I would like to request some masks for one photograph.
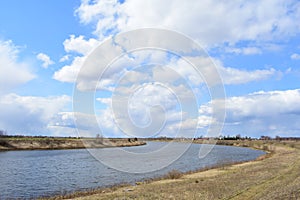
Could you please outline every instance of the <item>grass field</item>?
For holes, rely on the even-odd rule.
[[[122,186],[106,189],[98,190],[87,192],[81,192],[67,196],[56,197],[52,199],[76,199],[80,200],[97,199],[183,199],[273,199],[300,199],[300,142],[292,141],[270,141],[221,141],[223,145],[227,145],[246,146],[254,148],[263,149],[270,153],[254,161],[228,166],[220,166],[216,168],[188,174],[178,174],[166,176],[168,179],[159,180],[157,181],[137,183],[135,186]],[[204,141],[195,141],[201,143]]]

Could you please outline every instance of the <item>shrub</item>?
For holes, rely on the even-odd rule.
[[[263,149],[264,151],[268,151],[269,149],[267,145],[263,145]]]
[[[183,175],[183,173],[177,170],[173,170],[171,171],[167,174],[165,178],[170,179],[178,179],[182,177]]]

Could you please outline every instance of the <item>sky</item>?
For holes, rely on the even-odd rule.
[[[228,1],[216,0],[190,1],[168,0],[164,1],[116,0],[43,0],[1,0],[0,12],[0,129],[10,134],[60,136],[94,136],[99,133],[106,137],[158,137],[162,136],[187,137],[229,135],[238,135],[256,137],[263,135],[274,137],[278,135],[283,137],[292,136],[300,138],[300,2],[296,0],[284,0],[248,1],[244,0]],[[134,45],[140,43],[146,45],[134,50]]]

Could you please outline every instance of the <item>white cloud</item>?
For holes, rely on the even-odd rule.
[[[96,119],[96,115],[87,114],[78,112],[59,112],[51,121],[48,126],[48,129],[51,131],[52,135],[56,135],[60,136],[63,134],[67,136],[71,136],[90,137],[95,137],[100,131],[99,126]]]
[[[63,43],[64,47],[66,52],[76,52],[83,55],[86,55],[96,47],[99,45],[99,41],[95,40],[97,39],[90,38],[89,40],[85,40],[84,36],[81,35],[77,37],[74,36],[76,35],[71,35],[69,39],[66,39]]]
[[[40,60],[44,63],[41,65],[45,68],[48,68],[48,66],[54,64],[54,61],[51,60],[49,56],[43,53],[39,53],[36,57],[38,57],[36,58]]]
[[[258,81],[267,79],[273,76],[279,72],[272,68],[270,69],[264,69],[249,71],[251,70],[243,70],[229,67],[225,67],[221,61],[217,59],[209,58],[210,57],[199,59],[191,57],[187,57],[190,60],[199,67],[203,77],[202,79],[198,77],[196,72],[188,65],[181,60],[177,63],[176,67],[179,73],[184,75],[186,77],[191,81],[197,84],[197,82],[203,82],[203,78],[211,86],[214,82],[218,80],[218,76],[220,76],[223,82],[223,84],[230,85],[238,84],[242,84],[254,81]]]
[[[19,62],[18,59],[18,55],[19,51],[17,46],[14,45],[12,41],[0,41],[0,93],[1,93],[25,83],[35,78],[35,75],[31,72],[29,68],[29,64],[25,62]]]
[[[206,135],[208,130],[212,125],[221,123],[217,113],[221,112],[223,108],[219,106],[222,100],[215,100],[207,104],[203,104],[200,108],[198,117],[192,117],[185,112],[179,112],[174,108],[175,104],[169,102],[169,100],[176,100],[172,97],[168,98],[168,96],[159,92],[160,95],[154,95],[158,89],[150,88],[146,91],[141,91],[143,94],[138,93],[126,110],[131,117],[127,117],[126,123],[123,123],[124,118],[118,112],[119,107],[115,107],[112,111],[111,99],[107,98],[99,98],[98,101],[108,105],[106,109],[101,110],[96,117],[92,115],[80,113],[76,113],[76,126],[74,122],[74,113],[68,112],[60,112],[57,116],[50,127],[51,130],[60,131],[76,134],[75,130],[78,129],[81,135],[88,136],[94,136],[95,132],[99,132],[98,126],[99,123],[102,133],[106,136],[124,137],[126,134],[120,130],[130,130],[130,133],[137,136],[150,136],[145,132],[135,132],[128,124],[128,119],[137,126],[143,127],[149,123],[157,123],[150,120],[161,120],[165,122],[160,130],[158,135],[177,136],[188,136],[193,137],[196,130],[200,131],[201,135]],[[223,135],[231,135],[240,134],[253,137],[259,137],[262,135],[277,136],[275,135],[286,136],[299,136],[300,124],[300,107],[298,103],[300,100],[300,89],[295,90],[260,92],[252,93],[246,96],[232,97],[226,99],[226,118],[223,130]],[[166,105],[163,110],[156,110],[154,106],[158,104],[162,106]],[[116,105],[126,107],[124,103]],[[157,126],[152,128],[156,130]],[[150,113],[148,109],[152,109]],[[95,119],[99,122],[96,123]]]
[[[112,100],[112,107],[114,111],[114,122],[118,124],[121,129],[126,133],[134,135],[139,136],[149,137],[155,134],[159,133],[160,129],[163,129],[170,119],[170,115],[179,109],[175,106],[179,103],[176,95],[181,95],[179,94],[174,94],[170,88],[167,88],[159,84],[144,84],[139,86],[133,87],[127,92],[129,93],[124,93],[122,88],[115,92],[115,94]]]
[[[261,54],[262,52],[263,51],[259,48],[255,47],[245,47],[241,48],[225,48],[225,51],[229,53],[242,54],[246,55],[250,55]]]
[[[149,80],[150,78],[148,74],[136,71],[126,71],[124,76],[121,79],[119,83],[122,84],[135,84],[145,81]]]
[[[224,50],[231,53],[248,55],[261,54],[263,50],[270,50],[275,48],[272,42],[275,40],[284,38],[300,31],[300,27],[296,19],[300,18],[299,2],[289,1],[283,2],[279,0],[271,1],[251,1],[246,2],[242,1],[228,3],[221,1],[212,2],[207,0],[199,2],[189,2],[183,3],[179,0],[159,2],[155,0],[147,3],[141,2],[137,0],[127,0],[122,4],[117,1],[89,1],[87,0],[82,2],[76,13],[79,17],[81,22],[87,24],[92,23],[96,24],[95,34],[98,38],[85,39],[84,36],[77,36],[71,35],[69,39],[65,40],[64,45],[67,52],[74,52],[82,54],[81,60],[105,38],[120,32],[137,28],[150,27],[160,27],[182,32],[209,48],[224,45]],[[266,79],[276,74],[276,70],[272,69],[265,69],[250,71],[237,69],[219,64],[217,67],[225,84],[239,84]],[[74,82],[76,76],[75,73],[79,71],[79,57],[75,57],[73,63],[64,67],[53,75],[55,79],[67,82]],[[91,89],[96,84],[99,77],[95,77],[96,71],[101,67],[106,67],[98,63],[97,67],[91,67],[79,81],[77,86],[83,89]],[[201,83],[202,81],[191,72],[179,64],[177,70],[186,75],[190,81]],[[110,53],[119,51],[123,52],[125,50],[114,44],[107,46],[106,57],[110,58]],[[212,72],[214,67],[210,63],[210,67],[204,68],[205,76],[214,81],[217,73]],[[105,83],[113,83],[118,76],[114,76],[109,72]],[[100,83],[98,88],[103,89],[108,89],[106,84]],[[120,65],[117,69],[121,72],[126,68],[123,62],[124,66]],[[140,64],[144,60],[140,59],[131,64]],[[239,43],[239,47],[235,47],[235,43]],[[215,59],[216,64],[221,62]],[[253,45],[248,45],[250,40]],[[124,42],[124,48],[126,49],[126,43]],[[166,77],[171,75],[165,73]],[[96,63],[96,60],[89,63]],[[207,63],[212,61],[202,61]]]
[[[291,55],[291,59],[294,60],[300,60],[300,54],[295,53]]]
[[[61,112],[68,103],[70,103],[70,99],[68,96],[48,97],[22,96],[15,94],[11,93],[0,97],[0,111],[1,109],[0,118],[0,129],[7,130],[9,134],[18,134],[16,133],[25,134],[36,135],[49,134],[49,130],[46,129],[48,125],[57,113]]]
[[[97,38],[86,38],[82,35],[78,36],[72,35],[64,41],[64,45],[66,52],[73,52],[81,54],[81,57],[76,56],[71,65],[67,65],[55,73],[53,77],[57,80],[65,82],[74,82],[86,56],[102,41],[110,36],[123,31],[146,27],[160,27],[182,32],[209,48],[224,45],[224,50],[231,53],[248,55],[261,54],[263,50],[270,50],[275,48],[272,42],[276,39],[284,38],[300,31],[300,27],[296,19],[300,18],[300,2],[290,1],[283,2],[279,0],[269,1],[247,1],[229,2],[217,1],[213,3],[208,0],[197,2],[184,2],[178,0],[159,2],[156,0],[145,3],[138,0],[128,0],[121,4],[117,1],[102,1],[98,0],[94,1],[84,0],[81,4],[79,8],[75,11],[82,23],[87,24],[91,23],[96,24],[95,34]],[[266,69],[250,71],[226,67],[220,64],[218,69],[225,84],[238,84],[267,79],[277,72],[273,69]],[[105,67],[98,63],[97,67],[91,67],[79,81],[77,86],[83,89],[91,89],[96,84],[99,77],[95,77],[96,71],[101,67]],[[177,69],[186,74],[189,80],[201,82],[199,78],[194,76],[195,73],[189,73],[187,69],[179,65]],[[125,50],[112,44],[107,46],[106,57],[110,58],[112,52],[122,52]],[[105,83],[112,83],[117,76],[108,73]],[[216,74],[211,71],[212,68],[206,67],[207,74],[212,80],[216,78]],[[136,56],[134,62],[127,60],[127,63],[136,64],[142,63],[142,56]],[[115,68],[114,72],[119,72],[125,69],[126,62],[122,62],[125,64]],[[98,89],[109,89],[106,84],[100,83]],[[256,45],[249,45],[249,40]],[[239,47],[235,47],[235,43],[239,43]],[[221,62],[215,59],[216,64]],[[244,47],[241,41],[245,41]]]
[[[107,98],[97,100],[109,106],[102,111],[98,119],[100,124],[109,132],[113,132],[119,136],[124,136],[116,126],[133,134],[137,133],[142,134],[128,124],[133,123],[133,125],[142,127],[154,123],[152,131],[158,129],[154,124],[162,125],[156,121],[151,121],[153,116],[156,120],[164,122],[160,133],[169,136],[176,136],[178,129],[185,130],[188,135],[196,128],[201,131],[202,136],[208,134],[207,130],[214,125],[221,126],[223,122],[219,113],[226,112],[225,122],[223,132],[224,135],[231,135],[240,134],[258,138],[262,135],[269,135],[273,137],[277,135],[285,136],[299,136],[300,124],[300,106],[298,102],[300,101],[300,89],[293,90],[261,92],[252,93],[246,96],[230,97],[225,100],[225,111],[222,105],[224,100],[214,100],[200,107],[198,117],[193,117],[185,111],[180,111],[176,109],[177,104],[176,99],[172,95],[170,96],[157,88],[152,88],[144,87],[145,91],[139,92],[130,97],[134,100],[128,99],[121,103],[117,102],[114,108],[114,112],[112,112],[111,100]],[[154,109],[156,104],[162,106],[163,110]],[[125,110],[127,114],[124,116]],[[122,108],[125,109],[122,113]]]
[[[87,24],[91,22],[93,22],[97,23],[97,27],[99,27],[100,26],[103,31],[106,32],[110,31],[114,32],[114,29],[116,29],[118,25],[115,21],[117,17],[117,16],[122,17],[122,13],[118,11],[120,9],[119,5],[116,0],[110,1],[98,1],[91,4],[93,5],[90,4],[91,2],[87,0],[83,1],[80,6],[75,12],[79,17],[81,22],[85,24]],[[103,39],[110,34],[102,33],[98,35],[100,39]],[[94,32],[98,32],[97,30]]]
[[[250,82],[255,81],[263,80],[268,78],[272,76],[276,73],[276,70],[272,68],[271,69],[259,70],[250,71],[235,69],[237,68],[231,68],[227,67],[227,68],[220,66],[218,69],[223,80],[224,84],[229,84],[227,85],[234,84],[241,84]]]
[[[278,91],[262,92],[264,91],[253,93],[245,97],[235,97],[229,98],[226,102],[227,108],[231,111],[234,116],[245,117],[275,117],[276,115],[295,114],[300,114],[300,105],[296,102],[299,102],[300,98],[300,90],[289,90],[285,91]]]
[[[122,31],[145,27],[158,27],[176,30],[186,34],[203,44],[209,46],[226,42],[231,43],[235,43],[242,40],[249,41],[271,41],[295,34],[299,32],[300,28],[298,21],[300,21],[300,15],[299,2],[291,0],[287,1],[276,0],[258,1],[238,1],[230,2],[205,0],[200,2],[192,1],[183,3],[179,0],[167,0],[162,2],[158,0],[143,2],[139,0],[128,0],[121,4],[116,1],[91,1],[85,0],[76,11],[82,23],[96,23],[97,27],[95,32],[101,39],[108,35],[113,34],[117,31]]]
[[[265,134],[272,136],[279,135],[283,136],[288,135],[299,136],[300,124],[300,106],[298,102],[300,101],[300,88],[295,90],[277,91],[262,92],[264,91],[249,94],[249,95],[237,97],[231,97],[226,99],[226,118],[224,126],[224,134],[239,134],[257,137]],[[204,116],[210,115],[214,112],[220,112],[217,106],[213,111],[211,104],[218,102],[216,100],[206,105],[203,105],[200,109],[200,113]]]
[[[117,88],[112,98],[98,98],[97,100],[103,104],[107,105],[107,107],[101,111],[101,115],[99,117],[99,123],[106,129],[110,129],[109,133],[113,132],[121,136],[125,134],[142,137],[150,137],[161,134],[166,134],[174,136],[178,136],[178,134],[187,136],[191,133],[184,133],[182,131],[188,122],[182,125],[181,122],[187,118],[191,118],[197,116],[197,104],[196,100],[192,101],[193,97],[193,93],[184,85],[175,86],[170,84],[163,84],[154,82],[140,85],[132,85],[129,87],[125,87]],[[197,130],[197,124],[194,124],[194,129]]]
[[[175,123],[170,126],[170,130],[174,129],[175,127],[178,129],[180,128],[186,130],[190,130],[205,129],[209,127],[212,123],[215,123],[215,119],[211,117],[203,115],[196,118],[184,118],[181,122],[181,119],[178,119]]]
[[[85,58],[86,57],[75,57],[71,65],[67,65],[63,67],[59,70],[54,73],[53,78],[62,82],[66,82],[73,83],[75,82],[78,74],[82,65],[83,65]]]
[[[122,5],[116,1],[109,1],[97,0],[93,1],[83,0],[76,12],[82,24],[93,24],[95,38],[86,38],[82,35],[78,36],[72,35],[64,41],[65,52],[75,55],[73,62],[56,72],[53,77],[57,80],[65,82],[74,82],[88,54],[105,39],[119,32],[146,27],[165,28],[183,33],[195,40],[209,49],[216,47],[231,53],[248,55],[261,54],[263,50],[278,51],[278,47],[274,42],[299,33],[300,29],[300,3],[292,0],[284,1],[279,0],[253,1],[237,1],[233,2],[217,1],[213,2],[209,0],[184,2],[178,0],[168,1],[161,1],[155,0],[147,2],[136,0],[126,0]],[[130,52],[107,69],[104,64],[95,59],[89,61],[90,67],[81,74],[77,80],[77,87],[81,90],[92,90],[96,84],[98,89],[112,91],[118,86],[116,91],[121,98],[128,94],[132,94],[147,82],[164,81],[169,83],[168,87],[172,88],[176,95],[187,96],[183,93],[190,90],[178,80],[183,77],[189,82],[199,86],[203,84],[203,77],[195,76],[195,71],[189,70],[187,64],[180,60],[170,59],[168,55],[158,54],[152,57],[153,53],[142,53]],[[179,122],[177,110],[170,106],[175,98],[146,86],[143,95],[139,94],[130,106],[131,112],[123,112],[119,115],[115,115],[111,110],[111,100],[101,98],[97,100],[106,105],[107,109],[101,110],[101,115],[97,118],[105,131],[116,134],[120,134],[116,121],[120,122],[121,126],[128,125],[128,120],[133,120],[142,126],[151,122],[151,116],[156,116],[160,121],[164,110],[170,116],[177,116],[176,120],[168,123],[165,130],[173,131],[181,127],[187,129],[198,125],[199,129],[206,128],[212,123],[219,123],[212,113],[211,105],[205,105],[200,108],[201,116],[193,118],[186,116]],[[226,100],[228,107],[226,111],[229,117],[226,122],[227,126],[235,130],[244,131],[233,126],[237,124],[243,124],[243,128],[251,134],[261,134],[257,131],[265,131],[264,127],[274,127],[275,120],[279,125],[277,131],[284,130],[284,121],[276,110],[277,101],[283,109],[284,101],[280,98],[288,94],[292,91],[272,92],[257,93],[242,97],[233,97]],[[229,85],[240,84],[267,79],[279,73],[274,69],[243,70],[225,66],[219,60],[206,57],[198,61],[204,76],[211,83],[216,80],[217,72],[211,69],[217,68],[224,83]],[[105,58],[109,60],[117,53],[126,53],[126,48],[132,44],[126,41],[123,46],[113,40],[112,44],[106,46]],[[179,74],[173,73],[159,66],[155,67],[148,71],[133,69],[146,61],[170,66]],[[155,109],[149,115],[149,107],[153,108],[155,103],[164,106],[165,110]],[[116,109],[122,110],[128,103],[126,99],[117,105]],[[99,82],[98,71],[102,71],[106,69]],[[257,129],[248,129],[246,127],[257,124]],[[292,96],[285,101],[290,105]],[[264,109],[268,116],[257,110]],[[125,127],[129,130],[137,131],[131,127]],[[291,114],[284,115],[293,119]],[[132,117],[124,117],[124,113]],[[276,96],[276,100],[270,98]],[[217,112],[219,107],[215,106]],[[265,104],[270,101],[270,105]]]
[[[215,120],[213,117],[202,115],[201,114],[198,118],[198,128],[202,128],[210,126],[211,124],[216,122],[216,118]]]
[[[63,134],[67,136],[93,137],[95,137],[98,133],[106,137],[122,137],[127,136],[123,133],[122,133],[114,121],[114,116],[110,109],[101,110],[101,112],[97,115],[95,115],[77,112],[59,112],[47,126],[53,136],[54,135],[60,136]]]
[[[67,65],[54,73],[53,78],[60,81],[72,83],[76,81],[77,76],[85,61],[85,65],[85,66],[77,80],[77,87],[81,90],[93,90],[97,84],[97,90],[107,90],[111,91],[115,84],[121,85],[130,84],[140,84],[147,81],[173,82],[177,80],[182,80],[197,85],[202,84],[205,79],[209,85],[213,85],[215,81],[220,81],[218,73],[223,80],[223,84],[239,84],[262,80],[269,78],[277,73],[277,72],[274,68],[250,71],[227,67],[224,67],[221,61],[207,57],[200,58],[190,57],[185,57],[194,64],[195,64],[202,74],[201,75],[185,60],[177,58],[169,58],[173,56],[167,57],[165,52],[159,54],[148,51],[141,52],[137,51],[117,59],[111,65],[107,66],[100,61],[99,61],[98,57],[93,58],[89,57],[89,62],[86,62],[87,56],[75,57],[73,61],[70,65]],[[157,63],[159,61],[159,65],[146,65],[143,63]],[[100,78],[99,73],[103,71]],[[112,45],[110,48],[114,48]]]
[[[64,55],[64,56],[60,58],[59,62],[64,62],[69,60],[70,59],[70,55]]]

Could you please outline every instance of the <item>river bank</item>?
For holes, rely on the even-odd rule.
[[[174,174],[166,179],[155,181],[142,182],[138,183],[134,186],[119,186],[111,188],[97,190],[86,192],[80,192],[65,196],[55,197],[51,199],[76,199],[80,200],[93,199],[300,199],[300,141],[271,141],[220,141],[218,144],[240,146],[261,149],[269,152],[268,154],[253,161],[231,165],[223,165],[216,168],[192,173],[182,174]],[[197,143],[208,143],[204,141],[193,141]]]
[[[147,143],[136,139],[118,138],[65,138],[47,137],[2,137],[0,140],[0,151],[17,150],[35,150],[70,149],[94,148],[122,147],[133,146],[144,145]]]

